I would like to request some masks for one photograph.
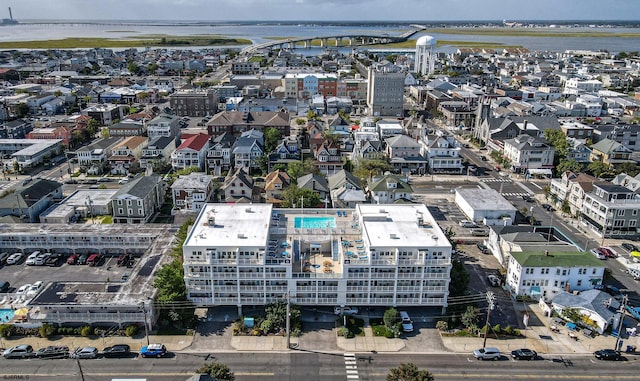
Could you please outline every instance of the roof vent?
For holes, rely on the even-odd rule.
[[[400,238],[397,234],[393,233],[390,233],[389,235],[391,239],[398,239]]]
[[[237,236],[237,238],[241,239],[245,239],[248,237],[243,233],[238,233]]]
[[[215,227],[215,218],[216,217],[212,216],[208,218],[208,226],[213,227]]]

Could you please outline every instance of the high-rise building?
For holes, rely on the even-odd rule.
[[[399,67],[389,64],[383,65],[371,66],[368,71],[368,76],[367,103],[371,116],[391,116],[398,117],[403,115],[403,99],[405,74],[400,71]]]

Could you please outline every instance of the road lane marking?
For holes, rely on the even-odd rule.
[[[345,369],[347,379],[352,380],[359,380],[358,370],[357,363],[357,359],[354,353],[344,353]]]

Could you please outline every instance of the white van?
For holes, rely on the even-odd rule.
[[[406,311],[399,311],[399,313],[401,320],[402,328],[403,332],[411,332],[414,330],[411,318],[410,317]]]

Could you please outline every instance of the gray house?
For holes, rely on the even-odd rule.
[[[40,214],[48,208],[55,202],[62,200],[62,184],[48,179],[36,179],[18,188],[13,192],[7,193],[4,197],[0,198],[0,216],[5,217],[9,217],[9,221],[14,222],[23,222],[38,223]]]
[[[112,197],[113,223],[127,223],[136,224],[148,222],[160,208],[164,200],[165,192],[164,180],[159,175],[139,176],[126,184]]]

